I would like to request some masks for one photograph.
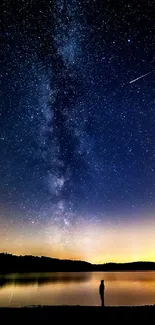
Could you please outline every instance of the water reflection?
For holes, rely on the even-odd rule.
[[[0,288],[4,287],[2,286],[17,285],[24,286],[29,285],[27,286],[34,285],[41,285],[53,283],[73,283],[84,282],[88,281],[91,275],[90,273],[56,273],[44,274],[44,273],[40,275],[36,274],[25,274],[21,275],[21,274],[3,275],[0,276]]]
[[[41,305],[100,305],[99,286],[101,279],[105,279],[105,305],[132,305],[155,304],[155,272],[97,272],[65,273],[61,273],[20,274],[15,274],[0,276],[0,284],[1,288],[0,293],[0,306],[10,306]]]

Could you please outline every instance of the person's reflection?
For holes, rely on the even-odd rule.
[[[104,307],[104,288],[105,290],[104,280],[101,280],[101,282],[99,288],[99,292],[101,300],[101,306]]]

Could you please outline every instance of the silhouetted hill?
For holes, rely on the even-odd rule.
[[[155,262],[147,262],[139,261],[139,262],[121,263],[111,263],[101,264],[93,265],[93,270],[98,271],[130,271],[151,270],[155,270]]]
[[[89,263],[81,261],[63,260],[41,256],[41,257],[25,255],[27,256],[18,256],[9,254],[1,253],[0,256],[0,273],[12,273],[17,272],[21,273],[26,272],[52,272],[61,271],[59,272],[66,271],[90,271],[92,267],[93,266]]]
[[[155,270],[155,262],[144,262],[122,263],[116,263],[96,264],[92,264],[84,261],[68,260],[63,260],[52,258],[46,257],[28,256],[30,255],[22,256],[18,256],[9,254],[1,253],[0,256],[0,273],[12,273],[17,272],[21,273],[26,272],[64,272],[68,271],[75,272],[98,271],[125,271],[148,270]]]

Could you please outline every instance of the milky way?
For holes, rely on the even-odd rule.
[[[1,25],[0,58],[0,120],[1,126],[0,147],[0,184],[2,250],[8,250],[8,242],[17,240],[14,251],[18,253],[17,247],[27,246],[27,240],[34,240],[27,252],[41,254],[40,246],[34,249],[34,242],[42,241],[44,246],[48,246],[48,254],[59,254],[63,249],[65,257],[73,245],[79,253],[70,253],[72,257],[81,257],[82,247],[87,247],[84,257],[91,259],[88,252],[94,248],[93,257],[99,250],[98,236],[105,238],[108,230],[129,223],[145,222],[147,218],[152,220],[155,206],[155,84],[154,73],[147,73],[154,70],[154,48],[155,40],[153,11],[155,7],[153,1],[123,2],[89,0],[81,1],[72,0],[66,1],[18,1],[14,3],[10,1],[1,1],[0,16]],[[135,79],[146,74],[146,78]],[[138,80],[132,84],[130,80]]]

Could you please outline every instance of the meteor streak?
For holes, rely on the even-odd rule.
[[[146,76],[152,73],[154,70],[152,71],[147,73],[129,82],[131,84]]]

